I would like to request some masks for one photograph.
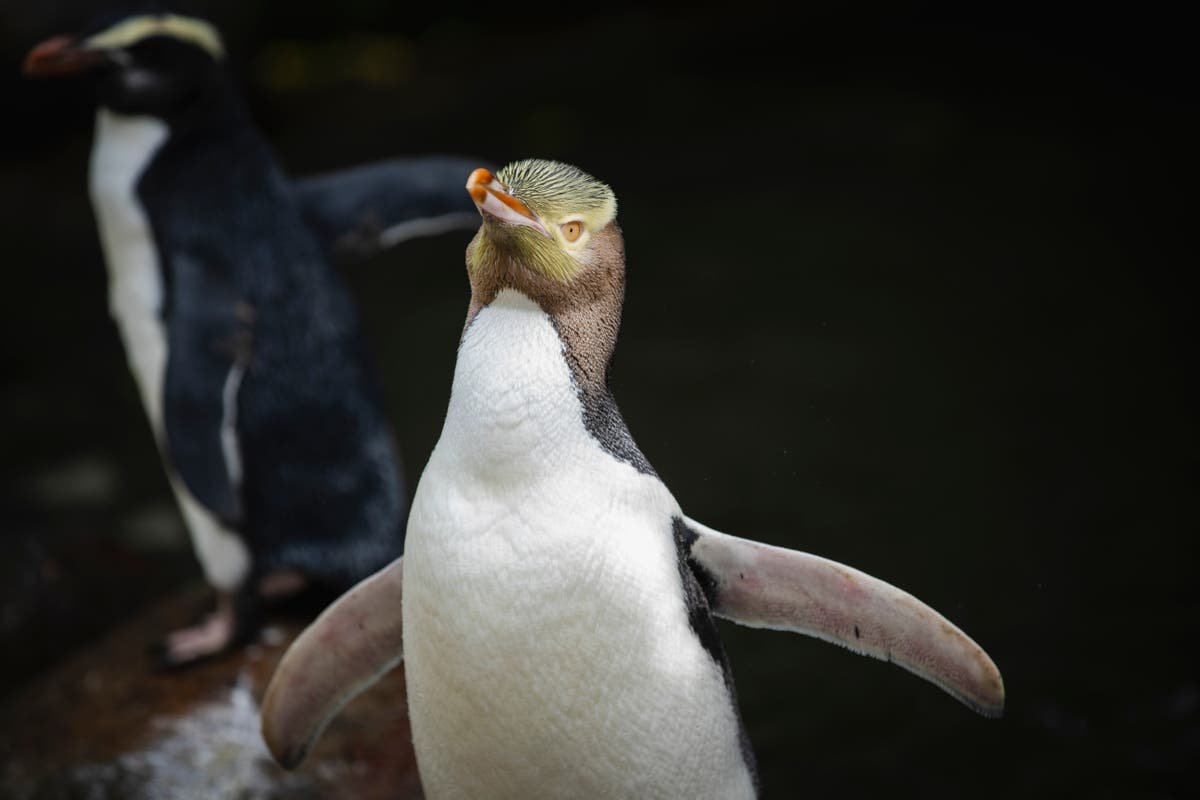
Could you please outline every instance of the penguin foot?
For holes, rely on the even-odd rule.
[[[305,574],[297,570],[281,570],[266,575],[258,583],[258,595],[265,600],[275,600],[290,597],[300,593],[310,586],[310,580]]]
[[[198,624],[172,632],[151,648],[151,655],[159,669],[169,670],[191,665],[229,650],[234,645],[238,628],[233,598],[222,595],[217,598],[216,610],[209,614]]]
[[[344,593],[346,587],[311,578],[301,572],[281,571],[268,575],[256,583],[256,600],[260,605],[264,615],[275,621],[298,621],[305,625],[309,624]]]

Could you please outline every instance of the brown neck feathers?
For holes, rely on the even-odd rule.
[[[470,272],[472,295],[466,322],[467,328],[481,308],[490,304],[503,289],[511,288],[527,296],[551,317],[564,345],[564,353],[581,390],[590,394],[602,392],[606,387],[608,365],[612,355],[620,325],[625,283],[623,239],[615,221],[593,235],[590,250],[590,262],[569,282],[551,278],[521,264],[513,251],[502,246],[492,249],[493,257],[476,265]],[[492,234],[485,226],[476,237]]]

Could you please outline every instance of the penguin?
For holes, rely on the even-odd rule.
[[[158,650],[164,667],[179,666],[226,651],[256,632],[265,598],[306,587],[335,596],[401,555],[406,504],[400,460],[352,299],[329,258],[345,235],[363,241],[364,220],[389,223],[379,213],[420,214],[422,191],[435,217],[461,212],[436,182],[454,162],[404,162],[293,183],[284,174],[224,71],[224,46],[217,28],[201,18],[155,12],[113,19],[78,37],[56,36],[31,50],[24,71],[31,76],[85,75],[94,88],[98,107],[88,183],[109,279],[109,306],[200,565],[216,596],[216,610],[198,624],[167,635]],[[386,182],[407,176],[418,198],[400,202],[387,198]],[[371,223],[381,235],[393,226]]]
[[[283,766],[297,765],[340,706],[404,658],[413,746],[427,798],[754,798],[758,790],[753,752],[738,710],[734,680],[713,617],[751,626],[806,633],[888,661],[930,681],[978,712],[997,717],[1004,707],[1004,687],[996,664],[967,635],[915,597],[846,565],[718,532],[687,517],[631,436],[608,386],[608,368],[619,330],[625,283],[624,247],[612,189],[573,166],[527,159],[499,171],[475,170],[466,186],[484,220],[466,255],[471,294],[443,430],[420,479],[409,518],[405,555],[332,604],[290,647],[269,684],[262,711],[264,740]]]

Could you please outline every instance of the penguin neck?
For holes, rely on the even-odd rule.
[[[503,478],[506,482],[524,477],[533,478],[542,470],[553,470],[562,465],[564,438],[557,435],[581,416],[571,372],[564,357],[563,344],[549,316],[522,292],[506,288],[473,316],[460,344],[445,427],[438,448],[466,461],[465,468],[482,475]]]
[[[104,217],[106,210],[129,206],[142,207],[136,192],[138,183],[169,137],[170,129],[164,121],[154,116],[122,114],[101,106],[97,111],[94,139],[89,168],[89,188],[94,208],[98,216]],[[104,220],[101,218],[102,244],[107,250],[108,242],[104,240]]]
[[[596,448],[644,473],[654,474],[631,437],[605,383],[594,389],[584,384],[572,354],[571,334],[564,334],[563,314],[552,315],[518,289],[504,288],[489,303],[475,310],[461,340],[445,428],[438,447],[461,461],[458,467],[510,482],[524,478],[534,479],[549,476],[579,463],[579,448]]]
[[[211,138],[220,132],[252,126],[250,113],[234,82],[220,68],[200,82],[176,95],[174,103],[161,103],[141,111],[135,111],[128,108],[118,98],[108,107],[110,111],[130,116],[142,114],[154,116],[170,128],[173,137],[178,138],[196,134],[206,138]]]
[[[185,107],[163,117],[171,130],[172,139],[176,141],[189,140],[219,144],[238,134],[254,130],[254,125],[248,109],[243,100],[226,80],[217,80]]]
[[[615,220],[594,235],[591,264],[568,283],[552,279],[526,267],[515,253],[493,248],[491,258],[479,258],[479,245],[490,233],[490,225],[484,224],[468,249],[468,271],[472,293],[463,340],[464,344],[470,339],[479,314],[505,297],[504,303],[511,303],[514,296],[539,313],[555,334],[556,344],[555,358],[566,365],[575,396],[572,412],[581,415],[587,435],[612,457],[652,476],[655,472],[634,441],[608,387],[608,371],[620,326],[625,286],[624,244],[619,227]]]
[[[262,161],[264,151],[270,164],[269,152],[257,134],[240,99],[222,80],[215,82],[181,109],[163,115],[128,113],[101,105],[97,110],[95,135],[90,165],[90,189],[96,213],[101,216],[105,209],[122,208],[133,205],[145,210],[143,178],[150,172],[165,173],[162,177],[174,194],[217,185],[223,181],[238,180],[244,164]],[[181,186],[175,174],[198,162],[204,162],[196,168],[203,171],[202,187],[192,186],[192,175]],[[213,169],[213,162],[220,162],[224,169]]]
[[[493,303],[506,291],[521,295],[543,311],[556,329],[564,347],[564,354],[578,388],[589,394],[607,393],[608,369],[620,327],[625,285],[624,250],[619,226],[614,221],[595,234],[593,262],[568,282],[549,277],[523,264],[519,253],[506,246],[491,247],[487,257],[479,257],[483,244],[492,237],[503,236],[504,228],[486,221],[468,249],[468,271],[473,292],[465,326],[470,327],[479,311]]]
[[[217,75],[178,107],[151,114],[126,113],[118,109],[101,106],[98,112],[96,147],[93,152],[93,168],[105,166],[99,156],[111,158],[114,151],[136,147],[138,136],[134,129],[155,129],[161,139],[142,167],[135,189],[138,198],[149,210],[156,228],[163,214],[181,214],[195,218],[212,213],[212,205],[198,206],[195,201],[219,198],[214,205],[222,209],[229,208],[230,191],[243,198],[249,192],[280,189],[282,176],[269,147],[256,128],[244,102],[224,75]],[[115,146],[100,148],[102,138],[111,140]]]

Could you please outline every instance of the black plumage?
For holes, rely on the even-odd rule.
[[[457,229],[474,231],[479,226],[479,216],[463,187],[467,175],[485,162],[472,158],[444,155],[392,159],[375,163],[299,178],[293,181],[293,190],[306,223],[326,251],[340,255],[368,255],[414,237]]]
[[[171,134],[140,180],[136,191],[149,216],[165,279],[169,361],[164,390],[165,448],[172,465],[198,500],[245,534],[259,574],[277,567],[292,567],[345,586],[400,554],[404,510],[398,458],[384,414],[380,389],[369,362],[351,297],[305,223],[291,187],[230,86],[219,80],[183,114],[168,120]],[[241,464],[240,482],[229,471],[221,437],[227,382],[235,367],[242,371],[236,395],[236,435]]]
[[[264,578],[295,573],[339,592],[401,555],[406,507],[400,461],[352,299],[330,260],[335,249],[359,254],[478,220],[462,187],[472,164],[457,158],[400,159],[293,182],[282,171],[224,68],[224,49],[215,27],[197,18],[154,12],[103,20],[80,38],[55,37],[32,49],[24,65],[29,75],[85,75],[107,116],[152,133],[152,144],[118,140],[112,157],[120,170],[134,147],[146,146],[130,199],[120,185],[99,199],[120,239],[144,216],[156,257],[148,268],[136,246],[109,265],[113,274],[138,275],[134,308],[124,307],[126,345],[141,349],[137,367],[168,470],[174,479],[206,572],[219,591],[218,613],[203,625],[167,637],[167,661],[184,662],[225,647],[254,630]],[[223,527],[245,543],[250,562],[223,542]],[[144,319],[156,315],[161,323],[164,349]],[[191,498],[220,525],[186,512]],[[153,353],[166,349],[165,372],[156,377]]]

